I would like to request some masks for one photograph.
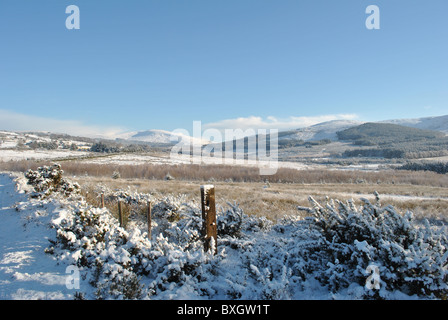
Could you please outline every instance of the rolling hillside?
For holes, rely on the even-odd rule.
[[[444,138],[445,134],[436,131],[419,129],[395,124],[385,123],[366,123],[355,127],[352,127],[336,133],[339,140],[349,140],[354,142],[359,145],[383,145],[392,143],[396,143],[425,140],[430,139],[437,139]]]
[[[340,141],[351,141],[354,145],[367,148],[363,148],[348,150],[344,152],[343,156],[348,157],[368,157],[397,158],[408,158],[433,157],[444,156],[448,154],[448,138],[443,132],[427,130],[387,123],[367,123],[344,130],[336,133]]]
[[[433,117],[428,117],[412,119],[400,119],[384,121],[385,123],[389,123],[421,129],[439,131],[448,134],[448,115],[443,116]]]

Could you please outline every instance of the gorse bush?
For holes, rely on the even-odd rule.
[[[253,231],[266,231],[271,228],[272,222],[264,217],[255,217],[246,215],[243,210],[238,204],[227,202],[229,207],[227,210],[221,209],[217,217],[217,229],[218,233],[221,237],[228,236],[235,238],[243,238],[244,232]]]
[[[222,236],[228,236],[236,238],[240,238],[242,236],[243,228],[243,223],[248,217],[244,214],[243,210],[235,204],[230,206],[232,207],[224,213],[217,217],[217,232]]]
[[[57,192],[66,196],[80,193],[80,188],[79,184],[70,182],[63,177],[63,171],[59,164],[55,164],[51,166],[44,166],[40,167],[36,170],[28,170],[25,174],[25,176],[28,180],[28,184],[34,187],[35,194],[33,195],[36,197],[44,197],[49,195],[52,193]]]
[[[115,179],[120,179],[121,177],[121,175],[119,171],[114,171],[112,175],[112,178]]]
[[[407,213],[403,216],[397,213],[394,208],[390,206],[382,207],[371,204],[367,199],[363,199],[364,205],[357,209],[353,202],[343,203],[339,201],[333,201],[322,206],[311,198],[313,208],[308,210],[314,218],[309,226],[318,231],[316,238],[321,244],[318,257],[321,266],[327,265],[328,269],[321,271],[320,280],[334,290],[349,286],[353,282],[363,285],[366,280],[366,270],[369,265],[374,264],[379,268],[381,280],[380,284],[384,289],[379,292],[367,291],[368,295],[375,293],[380,296],[386,292],[400,291],[410,295],[421,295],[445,298],[448,292],[448,274],[447,270],[448,258],[448,243],[447,238],[443,230],[432,228],[426,220],[423,227],[415,224],[411,213]]]
[[[142,234],[139,229],[128,231],[118,225],[117,220],[110,215],[106,209],[94,208],[85,204],[78,204],[75,208],[65,211],[58,218],[53,220],[52,225],[56,232],[56,238],[46,252],[54,254],[68,263],[75,265],[85,272],[84,276],[95,289],[94,299],[137,299],[159,294],[183,283],[187,278],[195,282],[205,281],[206,275],[196,270],[211,259],[211,254],[203,251],[203,246],[197,231],[179,223],[172,225],[165,221],[164,228],[152,243],[147,239],[146,234]],[[142,282],[142,276],[146,281],[146,287]]]
[[[401,166],[396,169],[402,170],[419,171],[431,171],[435,172],[439,174],[444,174],[448,173],[448,162],[423,162],[421,163],[408,163]]]
[[[117,220],[107,213],[107,210],[89,207],[84,204],[80,204],[70,210],[65,211],[58,218],[53,220],[52,225],[56,230],[56,239],[46,251],[58,254],[70,264],[75,265],[82,269],[91,271],[86,273],[87,280],[96,289],[94,298],[101,299],[109,298],[116,299],[135,299],[141,297],[141,286],[138,281],[138,274],[146,274],[147,260],[149,253],[147,249],[151,247],[149,242],[144,238],[139,236],[139,232],[129,233],[118,225]]]

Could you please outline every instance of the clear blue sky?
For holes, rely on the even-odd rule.
[[[107,0],[70,1],[56,0],[0,0],[0,110],[37,119],[73,120],[87,126],[119,127],[129,130],[192,128],[193,120],[200,120],[205,124],[240,118],[258,117],[263,121],[293,121],[294,117],[323,117],[329,115],[346,115],[361,120],[377,120],[431,116],[448,114],[448,1],[444,0],[338,0]],[[372,3],[380,8],[381,30],[369,30],[365,27],[366,7]],[[71,4],[78,5],[81,15],[81,30],[67,30],[65,8]]]

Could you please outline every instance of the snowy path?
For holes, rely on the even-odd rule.
[[[45,224],[26,223],[26,212],[15,210],[16,202],[27,201],[25,194],[16,193],[14,180],[8,174],[0,174],[0,299],[4,300],[17,299],[72,299],[74,291],[66,289],[65,283],[66,275],[65,270],[66,266],[57,264],[56,260],[50,255],[43,252],[49,243],[47,239],[49,232]]]

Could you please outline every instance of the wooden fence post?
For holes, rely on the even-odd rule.
[[[104,208],[105,206],[104,193],[102,193],[101,196],[101,208]]]
[[[148,239],[151,240],[151,205],[152,205],[150,201],[149,200],[148,205],[147,217],[148,231]]]
[[[122,206],[122,202],[120,199],[118,202],[118,209],[119,219],[119,223],[120,227],[123,227],[123,215]]]
[[[202,185],[200,189],[201,189],[201,204],[203,225],[202,230],[203,235],[204,239],[204,248],[207,252],[210,248],[212,239],[213,239],[215,246],[214,254],[217,254],[217,228],[216,217],[215,194],[215,187],[212,185]]]

